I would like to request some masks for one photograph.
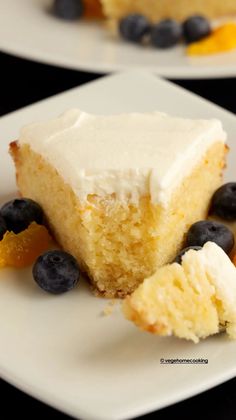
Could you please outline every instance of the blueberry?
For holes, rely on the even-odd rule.
[[[195,42],[207,36],[211,33],[211,27],[209,21],[203,16],[196,15],[188,18],[183,24],[183,31],[185,39],[187,43]]]
[[[217,190],[214,194],[212,198],[212,200],[210,208],[210,214],[212,214],[229,221],[236,221],[236,183],[232,182],[231,182],[224,185]]]
[[[7,226],[5,221],[3,217],[0,214],[0,240],[2,239],[4,235],[7,230]]]
[[[82,0],[54,0],[53,7],[53,14],[58,17],[67,20],[74,20],[81,17],[83,15],[84,9],[84,5]]]
[[[6,223],[8,231],[13,231],[14,233],[18,233],[22,231],[28,227],[30,223],[34,221],[39,224],[43,224],[43,212],[39,204],[32,200],[27,198],[23,198],[19,199],[15,199],[6,203],[1,209],[0,212]]]
[[[174,20],[170,19],[166,19],[161,21],[153,26],[151,32],[151,38],[152,44],[156,47],[163,49],[171,47],[177,44],[180,40],[182,36],[182,27],[179,23]]]
[[[150,24],[148,20],[145,16],[138,14],[131,14],[121,19],[119,25],[119,30],[122,37],[127,40],[133,42],[138,43],[142,41],[145,35],[149,33],[150,31]]]
[[[202,247],[200,246],[190,246],[188,247],[187,247],[181,250],[179,254],[178,254],[173,262],[175,262],[179,264],[183,263],[182,262],[182,258],[185,253],[192,249],[198,251],[202,249]]]
[[[34,279],[39,286],[44,290],[50,293],[55,294],[60,294],[68,291],[74,288],[77,283],[79,279],[80,273],[78,264],[75,258],[71,255],[66,252],[58,250],[51,250],[38,257],[33,267],[33,275]]]
[[[234,236],[232,232],[223,224],[218,222],[212,221],[199,221],[192,225],[187,234],[186,243],[186,247],[193,246],[202,246],[209,241],[214,242],[224,250],[228,255],[233,248],[234,244]]]

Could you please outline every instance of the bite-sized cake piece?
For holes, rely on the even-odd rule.
[[[114,19],[119,19],[131,13],[140,13],[148,17],[150,20],[155,21],[164,18],[184,19],[194,14],[202,14],[211,17],[218,17],[232,14],[236,14],[236,4],[235,0],[190,0],[180,0],[176,1],[170,0],[107,0],[101,0],[103,5],[105,15],[109,18]]]
[[[144,278],[153,274],[157,268],[172,260],[182,246],[185,234],[193,223],[207,216],[210,200],[214,192],[221,184],[222,171],[225,165],[226,137],[219,120],[196,120],[176,118],[157,112],[140,114],[136,113],[108,116],[91,115],[77,110],[71,110],[58,118],[48,122],[29,125],[22,130],[18,141],[11,144],[11,152],[15,162],[18,186],[22,195],[34,199],[42,206],[52,231],[60,245],[77,258],[82,269],[88,274],[94,287],[99,293],[109,297],[118,296],[122,297],[134,290]]]
[[[123,304],[123,309],[126,317],[142,329],[158,335],[167,336],[174,335],[178,337],[191,340],[197,343],[200,339],[219,332],[223,326],[231,338],[236,339],[236,268],[222,249],[213,242],[207,242],[201,250],[189,250],[182,258],[182,264],[175,263],[167,265],[161,268],[151,277],[146,279],[135,291],[132,295],[126,298]]]

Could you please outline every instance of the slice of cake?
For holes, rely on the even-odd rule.
[[[185,0],[179,0],[177,1],[169,0],[106,0],[101,0],[103,5],[105,15],[111,19],[119,19],[131,13],[139,13],[147,16],[150,20],[155,21],[164,18],[184,19],[194,14],[202,14],[209,17],[216,17],[234,14],[236,15],[236,4],[235,0],[191,0],[193,1]]]
[[[21,194],[33,199],[41,205],[46,215],[51,229],[60,245],[75,256],[98,292],[108,297],[118,296],[122,297],[134,290],[144,278],[153,274],[157,268],[172,260],[183,244],[185,233],[193,223],[206,217],[210,200],[215,190],[220,186],[223,169],[225,165],[226,145],[226,135],[219,120],[194,120],[171,117],[157,112],[140,114],[136,113],[108,116],[91,115],[77,110],[71,110],[58,118],[48,122],[29,125],[22,130],[18,141],[11,144],[10,149],[16,165],[17,181]]]
[[[142,329],[158,335],[167,336],[173,335],[198,342],[200,338],[204,338],[220,331],[221,326],[225,326],[230,337],[236,339],[236,268],[222,249],[213,242],[207,242],[201,251],[189,250],[182,258],[182,264],[175,263],[167,265],[161,268],[151,277],[146,279],[131,296],[127,297],[122,305],[126,317]]]

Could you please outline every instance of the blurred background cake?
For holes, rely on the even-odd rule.
[[[174,259],[183,244],[185,234],[193,223],[206,217],[213,192],[221,185],[222,172],[225,165],[226,145],[226,135],[219,120],[196,120],[177,118],[158,112],[140,114],[134,113],[109,116],[90,115],[75,109],[49,122],[32,124],[22,129],[18,142],[11,143],[11,152],[15,162],[18,186],[21,193],[39,203],[45,212],[49,224],[59,244],[76,257],[84,271],[88,274],[95,289],[106,297],[123,296],[132,292],[146,277],[152,275],[158,267]]]
[[[199,14],[210,18],[214,18],[230,15],[236,15],[236,2],[233,0],[227,0],[223,1],[219,0],[175,0],[177,1],[169,0],[77,0],[77,4],[81,5],[77,12],[76,6],[74,12],[72,14],[73,7],[70,5],[66,6],[66,4],[60,0],[54,0],[54,8],[59,14],[59,16],[63,17],[74,18],[80,14],[80,10],[84,17],[89,18],[105,18],[118,20],[123,17],[133,13],[139,13],[149,18],[150,20],[155,22],[161,19],[170,18],[181,20],[185,19],[192,15]],[[71,17],[68,13],[72,13]]]
[[[211,18],[234,14],[236,14],[236,4],[235,0],[224,0],[226,1],[218,0],[175,0],[177,1],[169,0],[101,0],[105,15],[111,19],[118,19],[131,13],[139,13],[147,16],[150,20],[155,21],[164,18],[172,18],[181,20],[195,14],[201,14]]]

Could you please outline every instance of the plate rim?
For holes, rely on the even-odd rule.
[[[45,65],[48,65],[65,69],[103,75],[120,72],[140,70],[141,71],[148,71],[155,74],[160,77],[176,80],[204,80],[208,79],[212,80],[217,79],[232,78],[236,77],[236,64],[223,67],[202,66],[201,69],[202,70],[199,74],[197,66],[191,67],[191,73],[187,72],[185,66],[179,66],[175,68],[175,72],[173,73],[170,66],[163,67],[158,69],[154,66],[137,66],[132,69],[128,66],[124,65],[116,65],[100,63],[98,66],[96,63],[79,63],[65,61],[59,56],[54,60],[50,54],[35,53],[26,49],[22,49],[18,46],[10,45],[5,45],[3,40],[0,39],[0,49],[3,53],[11,55],[17,58],[26,60]],[[224,53],[222,53],[222,58],[224,57]]]
[[[91,411],[87,413],[76,406],[72,407],[70,403],[63,401],[60,397],[56,399],[56,398],[47,392],[47,395],[42,395],[42,390],[36,390],[36,386],[32,392],[30,384],[21,385],[20,380],[17,376],[10,375],[10,380],[8,374],[2,370],[0,365],[0,372],[2,379],[22,392],[54,409],[71,416],[76,419],[80,418],[84,420],[124,420],[131,419],[145,415],[152,414],[157,411],[164,409],[199,395],[205,392],[215,388],[236,377],[236,365],[233,371],[234,372],[222,374],[217,380],[209,380],[203,387],[200,383],[197,390],[190,388],[189,393],[184,392],[184,397],[180,392],[174,397],[167,401],[165,400],[157,407],[155,403],[151,404],[147,404],[148,406],[141,409],[137,408],[136,412],[132,409],[128,412],[127,408],[125,409],[125,413],[121,410],[114,413],[100,413],[95,415],[91,415]]]
[[[125,64],[119,63],[106,57],[96,61],[91,59],[91,57],[82,58],[78,57],[64,55],[59,52],[53,54],[48,51],[44,51],[43,47],[34,49],[32,45],[28,44],[19,43],[16,38],[12,38],[0,36],[0,48],[2,52],[10,54],[22,59],[26,59],[40,63],[73,70],[102,74],[113,73],[119,71],[123,71],[139,69],[153,72],[157,75],[165,78],[176,79],[211,79],[236,77],[236,62],[228,65],[224,65],[224,56],[236,52],[232,51],[216,54],[222,56],[223,65],[211,65],[202,63],[202,66],[185,64],[175,65],[172,63],[159,67],[155,67],[155,59],[153,64],[147,66],[143,65],[131,67],[129,63]],[[4,9],[5,4],[5,0],[0,0],[0,8]],[[12,8],[17,0],[11,0]],[[63,21],[61,26],[63,30]],[[180,46],[180,51],[183,49]],[[196,57],[197,61],[200,58]],[[206,58],[202,57],[203,61]],[[25,0],[27,3],[29,0]]]
[[[42,391],[35,392],[36,388],[34,383],[34,391],[30,391],[30,384],[21,386],[21,379],[8,374],[6,369],[4,370],[0,365],[0,371],[3,379],[35,398],[57,409],[77,417],[78,415],[91,420],[122,420],[127,418],[128,409],[124,409],[124,414],[121,410],[115,414],[108,413],[106,418],[103,412],[100,416],[92,417],[91,413],[86,413],[82,410],[80,414],[77,405],[74,410],[72,407],[67,407],[66,401],[61,404],[60,401],[60,396],[56,402],[55,397],[50,397],[48,390],[44,396],[42,396]],[[115,75],[104,76],[103,78],[89,82],[78,87],[73,88],[67,91],[59,93],[50,97],[7,114],[3,116],[0,120],[8,119],[20,112],[24,112],[35,106],[39,106],[42,104],[51,100],[55,100],[60,96],[68,95],[73,91],[78,91],[88,85],[99,83],[103,80],[109,79],[113,79],[120,75],[135,74],[145,74],[153,78],[153,82],[156,79],[165,85],[170,86],[185,93],[189,93],[196,98],[201,100],[219,110],[230,117],[236,120],[236,116],[231,112],[205,99],[200,97],[196,94],[190,92],[174,83],[160,79],[146,71],[146,72],[134,70],[123,72],[119,72]],[[193,389],[190,388],[189,392],[184,391],[184,396],[180,397],[181,392],[162,404],[148,404],[148,408],[138,409],[136,414],[132,408],[132,418],[136,415],[139,416],[150,412],[153,410],[158,410],[196,395],[214,387],[236,376],[236,364],[235,366],[227,369],[222,374],[216,374],[218,379],[216,380],[213,379],[215,375],[211,375],[209,382],[204,381],[204,386],[201,384]]]

